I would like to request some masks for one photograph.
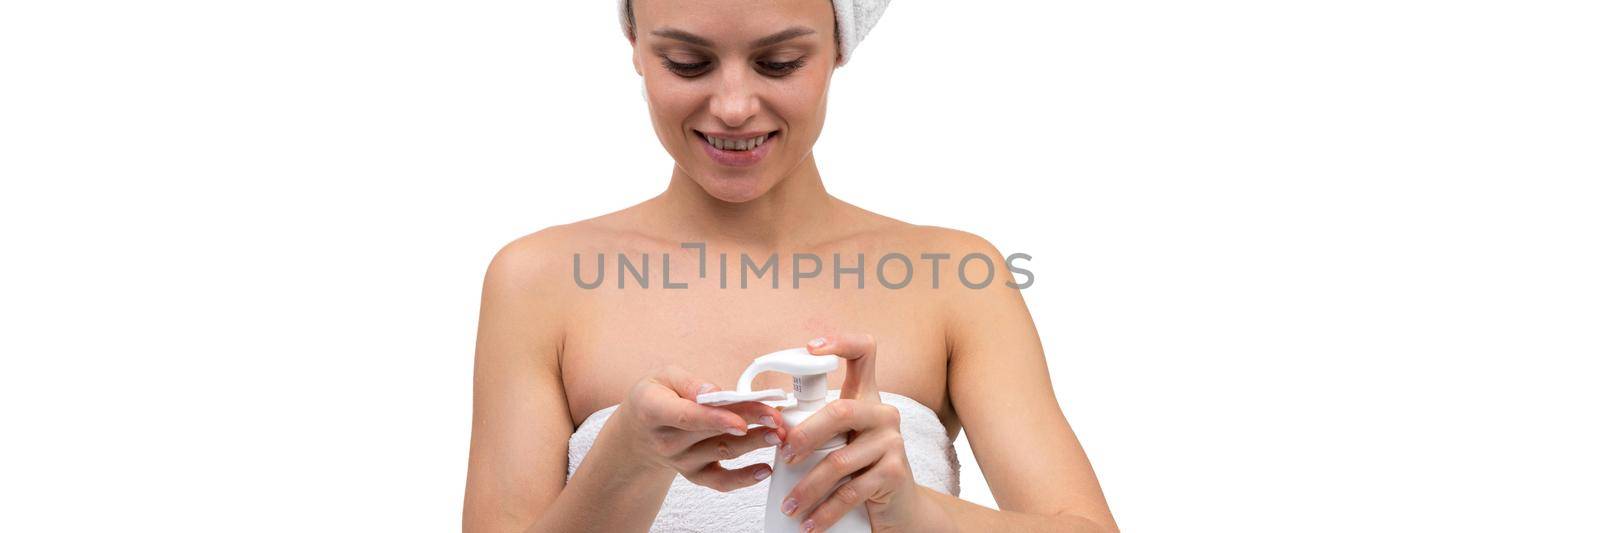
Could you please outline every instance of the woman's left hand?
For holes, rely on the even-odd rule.
[[[832,452],[797,483],[780,509],[787,515],[801,519],[804,531],[822,531],[834,524],[854,507],[864,502],[875,531],[926,531],[934,528],[919,525],[938,516],[921,511],[929,505],[912,476],[900,430],[898,408],[881,402],[875,378],[875,343],[871,335],[831,335],[812,340],[806,347],[812,355],[833,354],[846,360],[846,376],[839,398],[788,431],[785,443],[778,449],[778,460],[789,464],[802,461],[820,445],[836,435],[853,430],[854,435],[845,446]],[[853,478],[836,489],[831,489],[848,474]]]

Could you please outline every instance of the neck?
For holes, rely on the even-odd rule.
[[[813,157],[808,156],[774,186],[759,197],[743,202],[728,202],[712,196],[676,165],[667,190],[656,198],[663,220],[670,221],[667,225],[693,240],[724,241],[737,245],[771,249],[803,246],[822,233],[824,221],[829,220],[838,204],[825,190]]]

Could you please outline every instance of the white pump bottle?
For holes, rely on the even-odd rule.
[[[794,377],[792,398],[796,403],[781,409],[785,427],[793,429],[827,404],[827,373],[837,369],[840,361],[837,356],[812,355],[803,347],[770,353],[756,358],[741,375],[735,391],[720,391],[698,395],[697,402],[709,405],[727,405],[735,402],[777,400],[788,397],[779,388],[752,392],[750,388],[755,377],[762,372],[775,371],[790,374]],[[768,489],[765,524],[765,533],[800,533],[802,516],[798,511],[794,517],[781,513],[781,503],[798,482],[829,454],[847,444],[845,435],[839,434],[819,446],[803,460],[793,464],[784,464],[774,451],[773,470]],[[870,533],[871,525],[863,503],[855,507],[827,529],[832,532],[849,533]],[[850,477],[846,476],[835,487],[849,481]]]

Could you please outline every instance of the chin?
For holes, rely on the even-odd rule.
[[[732,203],[744,203],[759,197],[766,193],[771,187],[771,183],[757,175],[713,176],[697,179],[696,183],[709,195],[722,201]]]

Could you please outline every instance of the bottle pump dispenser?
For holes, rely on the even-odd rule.
[[[837,369],[841,358],[830,355],[812,355],[804,348],[794,348],[771,353],[756,358],[740,376],[736,390],[705,393],[697,396],[697,403],[718,406],[747,401],[778,401],[792,398],[794,403],[780,408],[785,427],[793,429],[827,404],[827,373]],[[801,533],[801,513],[792,517],[781,513],[782,501],[799,481],[826,456],[847,444],[845,434],[838,434],[819,446],[803,460],[793,464],[782,463],[774,450],[773,471],[768,489],[765,525],[765,533]],[[870,523],[864,504],[855,507],[828,530],[844,533],[871,533]],[[755,376],[766,371],[784,372],[793,376],[793,394],[787,395],[780,389],[750,391]],[[850,481],[847,475],[838,485]]]

